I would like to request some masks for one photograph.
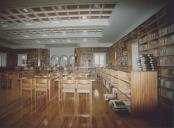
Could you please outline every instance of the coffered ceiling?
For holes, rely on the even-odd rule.
[[[110,0],[83,0],[79,1],[63,0],[37,0],[23,1],[21,0],[15,1],[6,0],[1,3],[0,7],[0,44],[5,45],[16,48],[20,47],[35,46],[50,47],[71,46],[76,47],[89,43],[90,45],[94,44],[98,44],[102,46],[103,43],[110,45],[117,40],[113,37],[114,35],[112,26],[115,24],[119,24],[123,25],[127,23],[124,19],[126,20],[126,16],[124,10],[122,16],[114,17],[119,11],[123,9],[127,10],[131,7],[132,3],[130,3],[129,7],[125,8],[128,4],[127,0],[120,1]],[[151,14],[158,10],[166,2],[161,2],[155,1],[151,8],[155,10]],[[145,11],[149,9],[145,9],[140,12],[133,12],[137,15],[144,14],[145,17],[148,14]],[[119,31],[115,32],[115,38],[120,31],[123,35],[126,30],[121,30],[118,26],[118,30]],[[117,18],[122,20],[122,23],[117,23],[117,19]],[[143,6],[145,5],[141,4],[136,7]],[[108,34],[113,36],[109,38]],[[130,20],[133,19],[129,16]],[[114,24],[113,21],[116,21]],[[141,18],[137,19],[140,20]]]

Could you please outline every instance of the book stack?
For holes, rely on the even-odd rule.
[[[114,111],[129,111],[130,113],[130,101],[128,100],[110,100],[109,103]]]
[[[137,60],[138,65],[139,69],[143,71],[156,70],[157,69],[157,65],[155,57],[154,58],[153,54],[142,54],[142,56],[141,54]]]

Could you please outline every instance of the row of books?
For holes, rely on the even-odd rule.
[[[174,42],[174,34],[172,35],[167,37],[161,38],[159,40],[159,46],[164,46],[169,44],[173,44]]]
[[[161,96],[165,97],[166,98],[174,101],[174,91],[165,90],[161,90]]]
[[[146,42],[150,41],[154,40],[158,38],[158,34],[159,33],[155,32],[149,35],[144,36],[144,37],[139,39],[139,43],[141,44],[148,43]]]
[[[158,33],[159,33],[159,37],[164,36],[173,32],[174,32],[174,24],[171,24],[167,26],[161,29],[160,29]]]
[[[140,39],[139,38],[139,43],[142,44],[155,39],[159,39],[158,38],[166,35],[174,32],[174,24],[171,24],[163,28],[158,31],[145,36]]]
[[[161,56],[174,55],[174,47],[166,47],[168,48],[165,47],[161,49],[156,49],[150,52],[153,53],[154,56]],[[143,46],[143,48],[144,48],[144,47]]]
[[[174,70],[166,69],[164,69],[160,71],[161,76],[167,77],[174,78]]]
[[[140,43],[141,44],[140,47],[140,51],[146,50],[154,48],[158,48],[158,47],[167,45],[172,44],[174,44],[174,34],[168,37],[161,38],[158,40],[152,41],[148,43],[144,44]]]
[[[160,86],[163,87],[171,89],[174,89],[174,80],[170,80],[162,79],[160,81]]]
[[[174,66],[174,59],[170,59],[164,58],[165,59],[160,59],[160,66]]]
[[[170,47],[162,49],[159,51],[159,55],[162,56],[170,55],[174,55],[174,47]]]

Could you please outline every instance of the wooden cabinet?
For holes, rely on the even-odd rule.
[[[142,111],[145,112],[152,112],[157,108],[158,100],[158,96],[157,79],[157,72],[155,71],[146,71],[144,72],[135,71],[131,72],[131,111],[134,113],[141,113]]]
[[[118,71],[112,69],[100,68],[102,69],[97,69],[97,74],[101,77],[103,78],[105,87],[110,91],[110,88],[108,87],[116,87],[118,91],[117,96],[118,99],[125,100],[129,100],[131,104],[131,112],[134,114],[142,114],[148,112],[153,112],[157,107],[158,102],[158,98],[157,75],[157,71],[134,71],[130,72]]]

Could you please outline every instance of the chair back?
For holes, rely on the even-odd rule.
[[[21,89],[27,89],[28,87],[28,89],[33,87],[33,79],[31,78],[22,78],[21,81],[20,85],[21,83]]]
[[[77,83],[77,93],[91,93],[92,91],[92,82],[89,80],[78,80]]]
[[[62,80],[62,87],[65,88],[75,88],[76,86],[75,80],[71,79],[72,80]]]
[[[49,83],[49,79],[47,78],[36,78],[36,88],[44,88],[48,89]]]

